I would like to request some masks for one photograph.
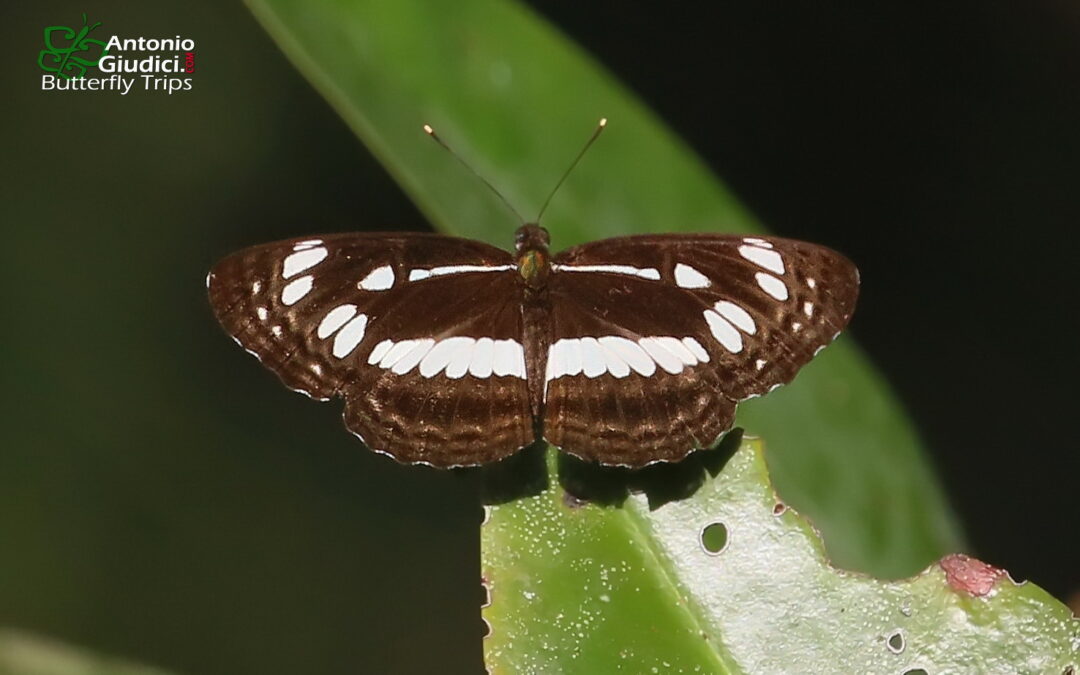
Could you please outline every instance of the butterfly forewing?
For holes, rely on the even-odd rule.
[[[210,299],[218,319],[234,339],[276,373],[287,386],[321,400],[340,395],[346,400],[345,423],[372,448],[406,462],[453,466],[483,463],[512,453],[533,441],[521,335],[521,284],[508,253],[479,242],[433,235],[357,234],[296,239],[247,249],[222,260],[207,277]]]
[[[695,448],[708,447],[731,425],[737,401],[763,393],[786,382],[848,323],[857,295],[857,270],[846,258],[824,247],[778,238],[695,235],[663,235],[610,239],[573,248],[555,256],[551,281],[551,341],[546,369],[544,436],[554,444],[574,454],[608,464],[640,466],[657,460],[677,460]]]

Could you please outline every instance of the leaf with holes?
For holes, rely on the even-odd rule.
[[[745,441],[733,456],[723,448],[693,456],[684,467],[659,467],[634,474],[561,462],[561,478],[538,494],[489,507],[482,533],[482,566],[487,591],[485,657],[490,673],[515,675],[612,672],[763,673],[798,672],[886,673],[1007,672],[1066,674],[1080,668],[1080,621],[1064,606],[1032,583],[1016,584],[1001,570],[962,555],[948,556],[913,578],[888,582],[837,569],[828,563],[818,534],[804,517],[780,502],[769,481],[761,441]],[[577,495],[587,494],[611,505],[603,506],[573,498],[560,483]]]
[[[247,0],[249,7],[290,58],[331,103],[439,229],[506,248],[517,225],[500,203],[420,130],[430,122],[467,162],[489,178],[526,217],[532,217],[599,117],[610,118],[608,129],[552,202],[543,223],[560,247],[625,234],[674,232],[761,232],[761,226],[692,153],[613,77],[526,7],[515,2],[482,0],[435,3],[424,0],[357,0],[345,3],[326,0]],[[770,439],[775,479],[790,500],[815,518],[839,564],[888,576],[910,574],[958,544],[958,533],[914,434],[888,389],[849,340],[843,337],[802,372],[796,384],[742,406],[737,423]],[[366,222],[360,213],[354,227],[376,230],[399,224]],[[329,224],[297,223],[296,235],[312,234]],[[888,508],[880,507],[882,494],[891,495]]]

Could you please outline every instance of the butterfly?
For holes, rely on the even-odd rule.
[[[765,393],[786,382],[848,324],[858,293],[858,271],[844,256],[822,246],[776,237],[703,234],[647,235],[600,240],[550,255],[547,231],[535,224],[518,229],[514,254],[481,242],[431,234],[335,234],[254,246],[227,257],[214,267],[207,280],[211,306],[226,331],[291,388],[320,400],[343,397],[345,425],[370,448],[404,462],[446,467],[477,465],[506,457],[540,438],[582,459],[629,467],[680,459],[695,449],[709,447],[732,426],[737,402]]]
[[[787,382],[848,324],[858,295],[858,270],[845,256],[823,246],[777,237],[706,234],[641,235],[607,239],[550,253],[548,231],[533,222],[517,229],[514,253],[477,241],[423,233],[356,233],[303,237],[247,248],[222,259],[207,275],[211,308],[226,331],[292,389],[319,400],[344,398],[344,425],[371,449],[401,461],[445,468],[477,465],[504,459],[540,439],[583,459],[627,468],[677,461],[696,449],[712,447],[733,424],[737,402],[766,393]]]

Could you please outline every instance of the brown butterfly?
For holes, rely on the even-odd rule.
[[[252,247],[225,258],[212,269],[207,280],[211,305],[227,332],[293,389],[320,400],[343,397],[345,425],[370,448],[404,462],[446,467],[476,465],[502,459],[541,438],[571,454],[608,465],[636,467],[681,459],[695,449],[709,447],[732,426],[737,403],[785,384],[847,325],[858,295],[858,271],[848,259],[826,247],[777,237],[701,234],[644,235],[601,240],[550,254],[548,233],[537,224],[519,227],[513,254],[477,241],[430,234],[360,233],[306,237]]]

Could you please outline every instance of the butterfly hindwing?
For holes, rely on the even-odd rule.
[[[638,466],[661,460],[677,460],[696,448],[707,447],[732,424],[736,403],[785,383],[847,324],[858,293],[858,274],[851,262],[827,248],[786,239],[716,235],[661,235],[610,239],[572,248],[555,256],[551,282],[551,346],[548,351],[544,426],[546,439],[570,453],[607,464]]]
[[[511,454],[534,441],[528,394],[520,308],[521,288],[515,272],[466,273],[415,282],[413,302],[394,306],[372,324],[371,351],[365,353],[354,385],[346,393],[345,423],[371,447],[387,453],[404,462],[421,462],[443,467],[482,464]]]
[[[423,234],[351,234],[297,239],[245,249],[221,261],[207,277],[211,302],[218,319],[235,340],[277,374],[287,386],[321,400],[341,395],[346,401],[345,422],[369,447],[409,463],[421,462],[444,467],[483,463],[512,453],[533,441],[521,334],[521,284],[508,253],[480,242]]]

